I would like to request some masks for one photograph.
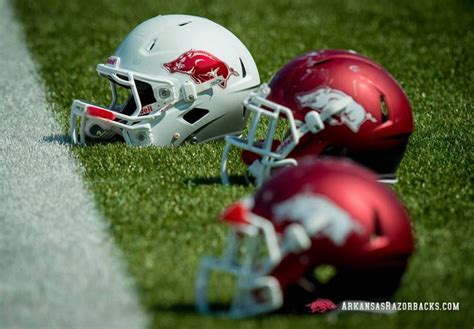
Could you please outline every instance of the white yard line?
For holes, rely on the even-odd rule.
[[[0,328],[142,328],[147,326],[148,320],[140,305],[132,282],[107,232],[106,224],[95,208],[91,194],[85,188],[80,176],[80,165],[69,153],[67,147],[51,137],[62,132],[46,102],[45,93],[30,55],[24,43],[21,29],[7,0],[0,0]]]

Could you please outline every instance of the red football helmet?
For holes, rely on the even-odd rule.
[[[243,317],[276,310],[285,307],[291,309],[303,307],[317,298],[327,298],[337,303],[346,300],[387,300],[396,292],[414,247],[410,221],[406,210],[389,188],[377,182],[376,175],[348,160],[307,158],[301,160],[298,167],[290,167],[280,170],[261,187],[253,197],[233,204],[223,213],[223,220],[231,225],[231,233],[222,259],[203,257],[196,287],[197,309],[204,313],[211,312],[208,300],[208,284],[210,276],[215,270],[236,276],[236,285],[231,305],[225,314],[234,317]],[[320,266],[331,266],[335,274],[324,284],[312,275]]]
[[[276,74],[268,86],[263,84],[258,92],[253,93],[244,101],[244,105],[253,115],[248,134],[244,139],[233,136],[226,137],[227,142],[222,159],[221,174],[223,183],[227,185],[227,159],[231,145],[243,148],[242,159],[249,167],[249,172],[256,178],[258,187],[269,174],[272,168],[290,165],[296,165],[299,158],[309,155],[328,155],[348,157],[370,168],[379,174],[379,180],[387,182],[396,182],[395,172],[404,154],[410,135],[414,128],[412,111],[408,98],[399,84],[385,69],[371,60],[352,51],[340,50],[324,50],[305,54],[291,61]],[[283,141],[273,140],[277,124],[281,118],[286,119],[290,129]],[[268,127],[264,127],[266,133],[264,141],[256,139],[258,126],[264,124],[263,117],[269,118]]]

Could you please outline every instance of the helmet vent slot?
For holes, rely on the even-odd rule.
[[[150,45],[148,46],[147,51],[149,51],[149,52],[153,50],[154,46],[156,45],[157,39],[154,39]]]
[[[240,65],[241,63],[242,73],[242,77],[245,78],[246,76],[246,71],[245,67],[241,58],[239,56]]]
[[[183,119],[187,122],[191,124],[193,124],[198,121],[202,118],[209,113],[209,110],[204,109],[200,108],[194,108],[186,113],[183,117]]]
[[[382,122],[386,122],[388,119],[388,108],[383,95],[380,98],[380,106],[382,118]]]
[[[384,235],[380,221],[379,215],[378,212],[375,212],[374,217],[374,230],[371,238],[373,239]]]
[[[183,26],[187,25],[193,21],[189,21],[182,23],[178,24],[178,26]]]
[[[307,63],[307,67],[310,68],[314,68],[320,65],[328,63],[334,60],[331,59],[324,59],[317,61],[309,60]]]

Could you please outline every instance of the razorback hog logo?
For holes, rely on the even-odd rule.
[[[195,83],[200,84],[211,80],[220,77],[221,81],[218,85],[225,90],[227,83],[227,81],[231,75],[239,76],[239,73],[222,61],[208,52],[197,50],[189,50],[174,60],[162,65],[171,73],[181,73],[189,75]]]
[[[309,307],[311,313],[325,313],[336,309],[337,307],[338,306],[331,301],[332,300],[319,298],[318,299],[311,303],[305,306]]]
[[[369,121],[373,123],[377,123],[377,119],[370,113],[365,110],[364,107],[352,99],[352,100],[340,114],[332,116],[328,121],[331,126],[346,125],[352,132],[357,133],[364,122]],[[308,107],[319,112],[330,103],[341,99],[345,97],[350,97],[341,91],[333,89],[327,87],[323,87],[301,95],[297,95],[297,100],[302,107]]]
[[[299,222],[306,230],[309,236],[313,237],[317,235],[325,237],[329,239],[336,245],[340,246],[344,245],[349,236],[353,233],[359,234],[363,232],[363,228],[351,215],[341,208],[331,200],[321,195],[314,194],[307,192],[297,194],[289,199],[275,205],[272,210],[276,222],[280,223],[284,220],[290,220],[294,222]]]

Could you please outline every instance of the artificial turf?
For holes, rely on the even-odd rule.
[[[215,219],[225,205],[252,191],[252,187],[241,185],[225,187],[218,184],[218,168],[223,145],[217,142],[174,148],[132,148],[119,144],[70,147],[85,167],[85,181],[110,225],[110,232],[123,252],[129,270],[136,280],[143,305],[153,317],[155,328],[199,327],[206,328],[239,328],[340,327],[355,326],[392,328],[401,327],[472,327],[474,323],[474,286],[473,173],[474,29],[474,4],[464,1],[303,1],[155,1],[105,1],[15,0],[17,14],[24,25],[27,42],[39,64],[40,71],[49,92],[49,98],[67,133],[70,102],[74,97],[101,103],[108,101],[108,84],[95,73],[95,64],[105,61],[128,31],[144,20],[159,14],[182,13],[205,16],[227,27],[242,39],[254,56],[264,82],[288,60],[308,50],[323,48],[342,48],[353,49],[381,63],[401,82],[413,105],[416,129],[398,173],[400,180],[395,189],[410,211],[416,234],[416,250],[397,299],[403,301],[460,301],[460,312],[401,312],[391,315],[345,313],[338,317],[270,315],[239,321],[218,319],[197,315],[193,310],[194,280],[201,255],[219,253],[226,235],[226,228]]]

